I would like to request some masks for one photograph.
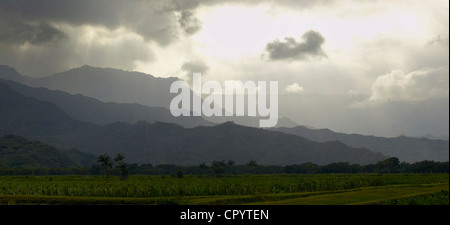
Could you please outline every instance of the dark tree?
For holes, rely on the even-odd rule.
[[[117,164],[116,168],[120,169],[121,175],[120,179],[123,180],[127,180],[129,171],[127,163],[123,160],[125,159],[124,155],[119,153],[119,155],[118,153],[114,159],[114,160]]]
[[[247,166],[258,166],[257,162],[254,160],[250,160],[247,164]]]
[[[110,156],[103,154],[104,155],[99,155],[97,158],[97,162],[101,163],[101,167],[103,168],[104,172],[108,178],[109,174],[109,172],[112,167],[112,162]]]
[[[203,162],[199,164],[199,168],[203,170],[204,169],[208,169],[208,167],[205,162]]]
[[[400,172],[400,163],[399,159],[395,157],[390,157],[392,158],[389,158],[379,162],[376,164],[378,172],[381,173],[396,173]]]
[[[224,172],[225,174],[225,170],[226,164],[224,161],[213,161],[210,168],[213,173],[217,176],[220,177]]]
[[[177,178],[183,178],[184,174],[182,170],[180,169],[178,170],[177,171],[177,175],[176,173]]]

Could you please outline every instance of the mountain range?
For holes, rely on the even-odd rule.
[[[79,120],[101,124],[107,124],[113,122],[128,122],[132,123],[142,120],[151,122],[158,121],[175,123],[185,127],[206,126],[232,121],[241,125],[257,127],[259,123],[259,118],[255,117],[242,116],[220,117],[173,117],[168,109],[171,101],[177,95],[169,93],[170,85],[178,78],[156,78],[151,75],[108,68],[98,68],[85,65],[84,66],[43,78],[33,78],[21,75],[14,68],[7,66],[0,66],[0,79],[7,83],[16,91],[26,96],[32,96],[37,99],[52,102],[72,117]],[[298,125],[289,119],[284,117],[279,120],[279,126],[292,127]]]
[[[261,164],[271,164],[282,165],[309,162],[320,164],[343,161],[360,164],[374,163],[385,158],[382,154],[376,153],[364,148],[352,148],[340,142],[317,143],[298,136],[256,128],[242,126],[231,123],[227,123],[210,127],[184,128],[175,124],[159,122],[152,123],[142,122],[131,124],[120,122],[102,126],[91,123],[74,120],[52,103],[47,102],[24,96],[14,91],[6,84],[0,82],[0,125],[0,134],[12,134],[21,135],[66,149],[77,149],[83,152],[95,154],[110,154],[121,153],[125,154],[130,162],[144,163],[189,165],[216,160],[233,160],[238,163],[244,163],[254,159]]]
[[[104,125],[115,122],[135,123],[139,121],[157,122],[155,121],[176,123],[184,127],[207,126],[215,125],[211,122],[207,121],[200,117],[176,117],[172,116],[169,110],[163,107],[151,107],[135,103],[123,103],[103,102],[96,99],[78,94],[70,94],[57,90],[50,90],[46,88],[37,88],[31,87],[9,80],[0,79],[0,81],[9,86],[12,90],[25,96],[52,103],[63,111],[69,116],[74,119],[81,121],[89,122],[100,125]]]
[[[173,117],[165,106],[170,102],[169,85],[177,78],[159,78],[139,73],[85,66],[44,78],[31,78],[20,75],[14,68],[0,65],[0,96],[0,135],[17,134],[65,149],[75,149],[92,154],[114,153],[124,153],[130,162],[145,163],[190,165],[213,160],[233,160],[239,164],[254,160],[261,164],[270,164],[283,165],[310,162],[318,164],[326,164],[334,162],[347,162],[361,164],[373,163],[391,156],[410,162],[425,160],[448,161],[448,141],[438,140],[434,141],[424,138],[384,138],[364,135],[336,133],[329,130],[318,130],[297,126],[296,122],[284,117],[278,121],[284,128],[267,130],[240,125],[241,123],[252,124],[257,118],[235,117],[227,118],[236,122],[219,121],[221,124],[215,124],[200,117]],[[147,99],[142,96],[152,96]]]
[[[328,95],[308,92],[310,93],[287,93],[279,95],[279,115],[291,119],[297,124],[329,129],[341,133],[356,133],[366,135],[372,135],[380,137],[396,137],[402,135],[412,137],[434,136],[435,137],[448,137],[449,133],[449,98],[435,98],[416,102],[400,101],[392,101],[369,104],[370,96],[364,95],[353,96],[351,95]]]
[[[339,141],[353,147],[364,147],[383,154],[387,156],[396,157],[405,162],[415,162],[424,160],[445,161],[449,159],[449,142],[444,140],[433,140],[425,138],[415,138],[402,136],[391,138],[378,137],[365,135],[340,133],[334,132],[328,129],[313,129],[301,126],[290,128],[273,128],[272,130],[300,136],[304,137],[308,139],[320,142],[335,141]]]
[[[336,95],[307,92],[290,93],[283,90],[281,85],[279,96],[279,114],[280,120],[291,120],[293,124],[282,124],[282,126],[293,127],[299,125],[304,125],[327,128],[341,133],[354,133],[387,137],[392,137],[403,135],[414,137],[432,136],[437,137],[447,137],[449,133],[449,103],[448,98],[442,98],[430,99],[418,102],[409,102],[395,101],[363,106],[370,96],[361,94]],[[162,78],[147,74],[110,68],[101,68],[86,65],[70,70],[39,78],[28,77],[20,74],[13,68],[8,66],[0,66],[0,78],[11,80],[33,87],[42,87],[52,90],[59,90],[71,94],[79,94],[105,102],[138,104],[151,107],[162,107],[168,109],[171,101],[176,95],[169,92],[171,84],[179,79],[174,77]],[[258,127],[259,118],[235,116],[233,117],[203,117],[203,119],[217,124],[231,121],[241,125]]]
[[[139,163],[144,163],[146,159],[156,164],[166,164],[189,165],[216,160],[232,160],[239,164],[243,164],[253,160],[263,165],[285,165],[312,162],[321,165],[337,162],[346,162],[358,164],[369,164],[387,158],[381,154],[373,152],[365,148],[353,148],[337,141],[321,143],[312,141],[301,137],[257,128],[242,126],[229,122],[211,127],[198,127],[189,129],[173,124],[157,122],[153,124],[140,122],[133,125],[121,123],[112,124],[105,127],[102,133],[85,142],[87,146],[80,146],[81,149],[86,149],[90,152],[99,153],[106,150],[112,153],[126,150],[128,155]]]
[[[3,66],[0,67],[1,78],[15,81],[31,87],[44,87],[53,90],[60,90],[70,94],[79,94],[97,99],[104,102],[129,103],[136,103],[153,107],[162,107],[169,108],[171,100],[175,95],[169,92],[171,84],[179,78],[159,78],[145,73],[132,72],[109,68],[98,68],[85,65],[68,71],[41,78],[33,78],[21,75],[13,67]]]

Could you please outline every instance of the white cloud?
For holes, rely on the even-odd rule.
[[[293,83],[290,85],[286,86],[285,90],[288,92],[293,93],[299,93],[304,91],[304,88],[297,83]]]
[[[440,68],[425,68],[408,73],[405,73],[400,70],[395,70],[381,76],[376,79],[371,88],[372,93],[369,102],[375,102],[400,101],[410,101],[408,102],[422,101],[426,99],[448,97],[449,93],[449,73],[448,69]]]

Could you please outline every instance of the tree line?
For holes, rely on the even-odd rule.
[[[283,166],[267,165],[259,165],[256,161],[252,160],[245,164],[241,165],[236,165],[234,161],[212,161],[210,164],[202,163],[196,166],[189,166],[165,165],[152,166],[151,164],[146,164],[138,165],[134,164],[130,165],[130,173],[135,174],[162,175],[175,175],[180,173],[180,169],[185,174],[209,176],[220,176],[228,174],[316,174],[339,173],[376,173],[380,174],[387,173],[449,173],[449,162],[444,162],[424,161],[412,163],[400,162],[398,158],[392,157],[374,164],[364,165],[352,164],[345,162],[338,162],[325,165],[319,165],[312,163],[307,163]]]
[[[77,168],[12,168],[0,169],[0,175],[92,175],[119,176],[124,180],[130,175],[168,175],[181,178],[185,175],[214,176],[219,177],[224,175],[241,174],[315,174],[338,173],[377,173],[381,174],[386,173],[449,173],[449,162],[444,162],[424,161],[412,163],[400,162],[398,158],[394,157],[386,159],[377,163],[365,165],[352,164],[345,162],[338,162],[325,165],[319,165],[312,163],[307,163],[283,166],[260,165],[254,159],[245,164],[238,165],[233,160],[213,161],[209,163],[201,163],[197,165],[189,166],[182,166],[167,164],[153,166],[152,164],[129,164],[125,162],[125,156],[122,154],[117,154],[114,159],[107,155],[99,155],[97,158],[97,163],[91,167]]]

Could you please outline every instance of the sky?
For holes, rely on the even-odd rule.
[[[445,0],[272,0],[127,0],[67,0],[0,0],[0,64],[13,66],[22,74],[34,77],[46,76],[84,65],[115,68],[143,72],[159,77],[178,77],[189,81],[193,72],[202,72],[204,80],[279,81],[279,94],[300,93],[317,93],[329,95],[367,96],[364,101],[356,102],[352,107],[364,107],[393,101],[416,102],[436,98],[449,98],[449,1]]]

